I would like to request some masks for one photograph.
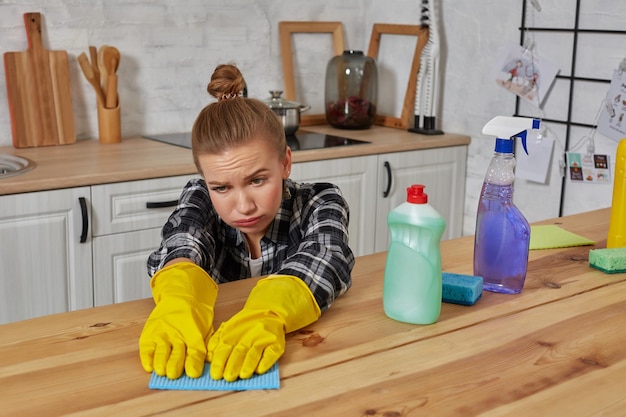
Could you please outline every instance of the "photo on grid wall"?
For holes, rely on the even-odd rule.
[[[567,152],[567,158],[569,175],[569,179],[576,182],[597,183],[611,183],[610,174],[609,157],[605,154],[594,154],[588,153],[584,154],[573,152]]]
[[[531,50],[523,48],[522,46],[511,44],[505,50],[494,69],[494,77],[498,85],[503,87],[525,100],[539,108],[541,107],[546,98],[559,70],[555,65],[540,57]]]

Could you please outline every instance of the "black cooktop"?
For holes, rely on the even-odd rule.
[[[304,131],[298,131],[296,134],[287,136],[287,143],[293,151],[325,148],[329,147],[346,146],[371,143],[370,142],[352,139],[331,135],[317,133]],[[191,148],[191,132],[183,132],[181,133],[157,134],[144,136],[145,138],[155,140],[182,147]]]

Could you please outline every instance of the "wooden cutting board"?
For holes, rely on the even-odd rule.
[[[42,37],[41,13],[24,13],[24,20],[28,42],[27,51],[4,53],[4,58],[7,92],[12,129],[13,146],[17,148],[70,144],[76,142],[76,137],[71,97],[68,56],[66,51],[52,51],[44,49]]]

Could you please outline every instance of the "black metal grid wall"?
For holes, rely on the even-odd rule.
[[[520,32],[520,45],[524,45],[526,34],[530,32],[561,33],[570,33],[572,36],[572,45],[571,62],[569,71],[569,75],[557,75],[555,78],[569,82],[568,101],[568,107],[565,119],[560,119],[542,118],[542,121],[564,125],[565,131],[565,141],[564,150],[569,149],[572,127],[581,127],[594,128],[595,125],[574,120],[573,113],[574,92],[576,83],[581,82],[586,82],[610,84],[611,79],[582,77],[577,76],[577,70],[576,66],[578,50],[579,34],[586,34],[613,35],[626,35],[626,31],[620,30],[611,30],[580,28],[580,20],[581,0],[576,0],[576,5],[574,23],[573,27],[569,28],[533,27],[527,25],[527,0],[522,0],[522,8]],[[559,210],[559,216],[562,216],[563,210],[566,181],[566,177],[562,176],[561,191]],[[520,97],[516,97],[515,116],[530,117],[534,117],[530,115],[521,114]]]

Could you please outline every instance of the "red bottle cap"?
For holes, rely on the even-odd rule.
[[[424,204],[428,202],[428,195],[424,191],[425,185],[415,184],[407,188],[407,202],[415,204]]]

